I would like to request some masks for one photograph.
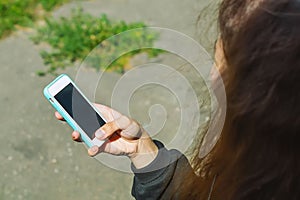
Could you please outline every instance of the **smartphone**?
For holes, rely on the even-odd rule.
[[[71,79],[66,75],[62,74],[44,88],[44,95],[51,104],[62,116],[71,127],[76,131],[80,133],[81,139],[89,148],[95,145],[100,147],[105,141],[100,140],[95,137],[95,131],[105,124],[106,122],[105,118],[101,114],[95,107],[83,94]]]

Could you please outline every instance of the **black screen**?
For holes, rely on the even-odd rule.
[[[62,90],[56,95],[55,94],[55,98],[67,112],[74,120],[87,135],[92,139],[96,136],[94,136],[95,131],[105,124],[105,122],[98,114],[83,97],[74,86],[70,83]]]

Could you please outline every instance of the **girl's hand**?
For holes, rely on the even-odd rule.
[[[134,120],[129,118],[114,110],[106,106],[98,104],[95,104],[96,107],[104,117],[106,119],[107,123],[100,128],[94,133],[96,137],[101,140],[106,140],[104,144],[100,147],[96,146],[91,147],[88,151],[89,156],[94,156],[99,153],[104,152],[115,155],[124,155],[128,156],[136,168],[141,168],[146,166],[152,162],[155,158],[157,156],[158,150],[157,146],[153,142],[146,131]],[[71,134],[74,141],[80,141],[80,134],[75,131]],[[61,115],[57,112],[55,112],[56,118],[60,120],[64,120]]]

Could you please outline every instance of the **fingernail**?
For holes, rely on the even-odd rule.
[[[96,153],[98,151],[98,147],[97,146],[93,146],[91,149],[92,152]]]
[[[100,129],[95,132],[95,136],[99,139],[103,139],[103,138],[105,135],[105,133],[101,130]]]

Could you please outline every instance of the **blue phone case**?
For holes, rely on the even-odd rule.
[[[87,100],[87,99],[82,93],[79,89],[69,77],[65,74],[62,74],[59,76],[44,88],[43,93],[46,98],[50,103],[59,113],[73,129],[74,130],[80,133],[82,141],[90,148],[91,147],[94,145],[92,141],[81,129],[77,124],[69,115],[60,105],[55,99],[49,92],[49,88],[60,79],[65,76],[69,78],[74,87],[80,92],[83,97]]]

